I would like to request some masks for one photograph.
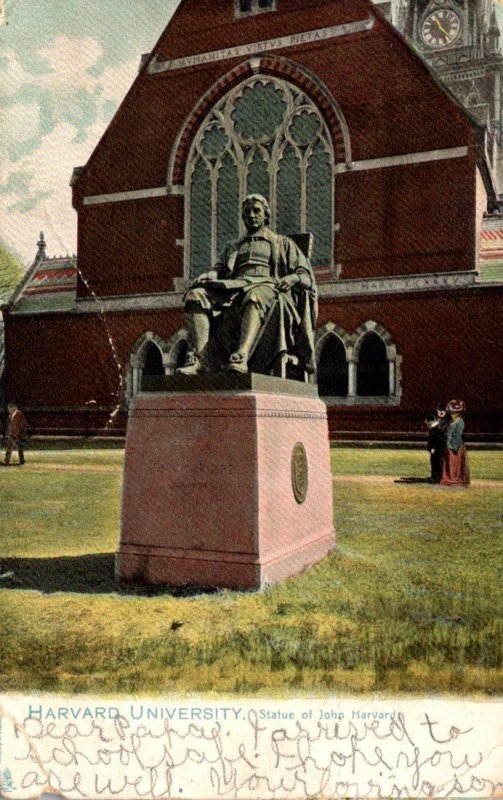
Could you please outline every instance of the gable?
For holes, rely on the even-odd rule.
[[[206,93],[211,96],[217,82],[236,67],[264,54],[274,54],[309,70],[342,108],[350,129],[355,159],[383,157],[402,152],[459,146],[470,136],[471,126],[463,112],[446,94],[403,40],[375,9],[370,0],[278,0],[276,12],[236,19],[233,0],[215,0],[210,4],[196,0],[183,0],[149,56],[144,61],[140,74],[80,176],[76,179],[75,203],[83,196],[136,190],[165,184],[167,170],[173,147],[190,113]]]
[[[78,282],[78,297],[141,294],[182,290],[193,271],[204,269],[228,231],[214,210],[219,203],[218,164],[204,168],[194,157],[203,127],[231,94],[255,79],[291,88],[292,99],[299,91],[320,117],[333,174],[323,169],[323,183],[330,193],[315,231],[316,265],[329,276],[349,278],[475,269],[477,204],[475,129],[462,108],[449,96],[420,59],[368,0],[277,0],[277,10],[237,19],[233,0],[216,0],[211,4],[184,0],[149,56],[144,59],[139,75],[91,158],[75,179],[72,199],[79,214],[79,268],[86,279]],[[291,172],[300,188],[296,201],[302,212],[286,221],[275,195],[274,178],[269,185],[276,215],[273,225],[283,218],[284,233],[311,228],[313,200],[296,178],[300,168],[303,182],[309,182],[309,158],[295,160],[290,151]],[[244,161],[237,158],[235,167],[229,162],[227,199],[232,207],[229,216],[237,220],[244,190],[255,183]],[[257,168],[264,175],[275,161],[265,154]],[[193,169],[202,168],[200,191],[194,190]],[[193,257],[198,239],[202,246],[197,264]],[[257,182],[267,188],[267,181],[256,175]]]
[[[12,303],[12,311],[16,313],[36,313],[54,311],[68,311],[75,307],[77,280],[76,256],[60,256],[58,257],[37,259],[32,266],[18,290]]]

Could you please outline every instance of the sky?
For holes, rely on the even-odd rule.
[[[137,74],[141,54],[151,50],[178,4],[178,0],[5,0],[5,24],[0,26],[0,239],[18,254],[27,266],[34,260],[39,232],[44,231],[50,255],[76,252],[76,214],[72,208],[69,181],[74,167],[85,164]],[[500,24],[503,29],[503,0],[499,0]]]
[[[49,254],[73,253],[76,249],[76,214],[72,208],[69,181],[74,167],[85,164],[137,74],[141,54],[151,50],[178,4],[178,0],[5,0],[5,24],[0,27],[0,238],[28,264],[34,260],[39,232],[44,230]]]

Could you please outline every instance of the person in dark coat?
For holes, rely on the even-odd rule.
[[[450,414],[447,410],[446,404],[441,403],[437,406],[436,413],[436,417],[439,423],[439,427],[445,432],[446,432],[451,420],[450,419]]]
[[[8,405],[9,416],[7,426],[7,442],[4,463],[5,466],[9,466],[12,453],[15,447],[17,448],[20,465],[24,464],[25,460],[24,455],[24,442],[27,437],[28,429],[27,421],[23,413],[17,407],[17,406],[12,400]]]
[[[428,439],[427,448],[430,454],[430,461],[431,473],[430,482],[439,484],[442,476],[442,468],[444,452],[446,444],[446,436],[445,427],[441,425],[440,420],[437,414],[430,414],[425,418],[425,423],[428,429]]]

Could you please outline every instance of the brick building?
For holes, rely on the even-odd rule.
[[[6,311],[6,391],[24,407],[38,431],[123,432],[128,398],[140,387],[142,374],[172,372],[185,354],[186,340],[182,300],[184,287],[213,261],[223,242],[240,233],[239,206],[246,192],[267,194],[272,206],[272,227],[283,233],[310,231],[314,234],[313,261],[320,291],[317,348],[319,388],[328,405],[331,436],[343,438],[407,437],[421,431],[424,412],[452,396],[462,396],[468,404],[468,428],[473,437],[495,439],[502,404],[501,281],[480,282],[478,267],[491,240],[482,229],[484,212],[497,210],[497,199],[486,149],[486,132],[443,87],[369,0],[214,0],[183,0],[151,53],[142,58],[139,75],[87,164],[75,170],[72,182],[74,207],[78,215],[78,259],[47,259],[42,238],[36,260]],[[498,216],[492,218],[493,231],[501,228]]]

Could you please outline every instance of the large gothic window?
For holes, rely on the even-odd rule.
[[[262,193],[270,201],[272,213],[271,226],[280,233],[310,232],[314,234],[313,266],[333,266],[333,177],[334,157],[330,134],[318,109],[306,94],[291,84],[272,77],[254,76],[233,89],[216,104],[199,129],[191,149],[187,167],[186,217],[189,241],[186,250],[187,265],[191,278],[208,270],[225,242],[243,233],[240,215],[241,202],[248,193]]]

